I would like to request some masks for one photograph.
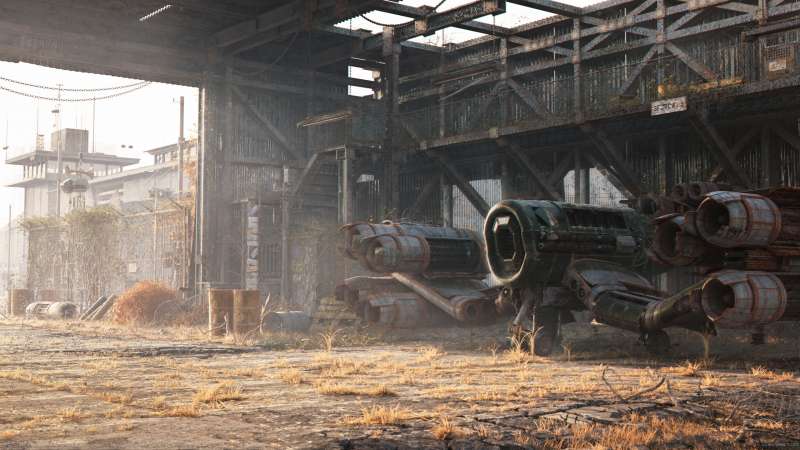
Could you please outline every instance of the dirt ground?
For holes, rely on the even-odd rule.
[[[0,449],[77,448],[105,449],[242,448],[497,448],[800,448],[800,341],[796,338],[770,338],[765,346],[751,347],[742,336],[713,340],[706,358],[702,339],[682,332],[672,334],[675,345],[670,358],[652,359],[633,337],[602,327],[566,326],[562,352],[552,358],[533,358],[517,346],[505,344],[502,325],[480,329],[318,333],[290,336],[269,335],[250,346],[233,342],[200,340],[202,331],[139,330],[75,323],[0,321]]]

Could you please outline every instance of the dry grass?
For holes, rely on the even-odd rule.
[[[84,416],[82,412],[76,407],[72,407],[70,408],[63,408],[57,411],[56,415],[60,421],[65,422],[77,422],[81,420]]]
[[[321,337],[322,344],[324,351],[329,353],[333,350],[335,342],[336,336],[341,330],[331,330],[320,334],[320,339]]]
[[[301,371],[297,369],[291,369],[283,371],[279,374],[279,378],[284,382],[291,385],[298,385],[306,382]]]
[[[166,397],[164,396],[157,396],[152,399],[151,404],[152,408],[156,410],[161,410],[165,409],[166,405]]]
[[[691,377],[695,377],[699,376],[701,371],[706,368],[705,363],[700,361],[687,361],[683,365],[675,368],[671,371],[677,375]]]
[[[220,375],[228,377],[256,378],[258,378],[266,376],[266,373],[264,369],[253,367],[243,367],[241,368],[234,368],[222,370]]]
[[[439,423],[432,428],[431,432],[436,439],[441,440],[447,440],[464,436],[464,431],[454,425],[450,419],[442,415],[439,419]]]
[[[240,400],[244,398],[242,394],[242,387],[234,382],[226,381],[204,388],[198,390],[193,397],[193,403],[196,404],[202,403],[209,404],[219,404],[226,401]]]
[[[385,385],[365,386],[367,387],[350,385],[339,383],[334,383],[324,382],[315,386],[317,392],[324,395],[337,395],[342,396],[351,395],[377,397],[383,397],[398,396],[395,392],[391,390]]]
[[[6,430],[1,432],[0,433],[0,441],[7,440],[9,440],[19,435],[20,433],[19,431],[15,430]]]
[[[166,410],[159,415],[166,417],[199,417],[201,414],[200,410],[198,406],[194,404],[190,404],[186,405],[179,405]]]
[[[133,400],[133,394],[129,392],[120,394],[116,393],[108,392],[103,392],[92,395],[101,400],[109,403],[124,404],[130,404]]]
[[[291,366],[290,362],[285,358],[279,358],[275,360],[275,361],[271,366],[271,367],[278,368],[290,368]]]
[[[792,372],[783,372],[779,373],[768,369],[762,366],[756,366],[751,368],[751,374],[756,377],[763,379],[779,382],[784,381],[791,381],[795,379],[795,374]]]
[[[418,359],[419,362],[424,362],[428,363],[439,359],[445,355],[441,348],[430,346],[426,346],[418,349],[417,351],[420,355]]]
[[[530,340],[530,333],[526,333],[521,336],[515,335],[511,337],[511,346],[505,353],[505,358],[510,361],[517,364],[521,364],[529,362],[533,359],[525,347],[526,340]]]
[[[392,406],[376,405],[368,408],[363,409],[361,416],[355,417],[349,417],[344,419],[344,423],[348,425],[393,425],[411,419],[415,417],[409,410],[398,405]]]
[[[326,378],[336,378],[349,377],[353,375],[360,375],[365,374],[370,364],[361,361],[351,360],[346,360],[341,358],[337,358],[331,362],[331,365],[321,371],[320,376]]]
[[[161,283],[150,281],[141,281],[120,295],[112,310],[114,322],[118,324],[147,324],[157,322],[164,322],[163,317],[170,312],[169,305],[175,302],[177,295],[175,290]]]

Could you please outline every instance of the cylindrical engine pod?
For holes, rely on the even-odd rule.
[[[402,236],[390,234],[370,238],[363,243],[366,265],[369,270],[382,273],[401,272],[421,273],[426,270],[430,261],[430,249],[424,238],[417,236]]]
[[[720,191],[709,193],[698,208],[695,222],[698,232],[704,240],[714,245],[725,248],[748,247],[760,247],[769,245],[777,238],[781,230],[781,213],[773,201],[761,195],[726,191]]]
[[[427,226],[409,223],[385,223],[379,224],[357,223],[344,227],[345,239],[344,251],[347,256],[358,260],[364,268],[380,273],[401,272],[411,273],[484,274],[488,271],[483,260],[483,245],[480,235],[469,230],[446,227]]]
[[[627,263],[632,263],[642,258],[645,233],[645,218],[632,210],[625,208],[601,208],[588,205],[577,205],[548,201],[526,200],[504,200],[494,206],[487,216],[484,226],[484,234],[489,268],[502,284],[518,287],[539,283],[554,284],[560,282],[568,265],[574,257],[588,257]]]
[[[689,200],[695,203],[701,202],[707,194],[715,191],[719,191],[730,187],[708,182],[692,182],[687,184],[686,190]]]
[[[373,271],[381,273],[399,272],[416,273],[458,273],[467,274],[486,273],[481,245],[477,236],[472,239],[445,239],[427,238],[420,236],[405,236],[390,234],[370,238],[363,243],[365,267]]]
[[[703,285],[701,293],[701,304],[704,312],[716,325],[722,328],[740,328],[767,324],[779,320],[784,314],[787,303],[787,292],[781,280],[772,273],[726,270],[711,275]]]
[[[655,231],[651,246],[652,251],[660,262],[675,266],[686,266],[697,263],[709,252],[708,245],[700,239],[694,236],[694,226],[690,223],[695,215],[687,213],[686,215],[674,214],[661,217],[655,220]]]

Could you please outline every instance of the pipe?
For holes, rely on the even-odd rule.
[[[462,322],[472,322],[483,321],[494,317],[492,313],[494,309],[493,302],[478,291],[466,289],[458,289],[452,297],[447,298],[435,289],[423,283],[413,275],[404,273],[392,273],[392,277],[415,293],[452,317]]]

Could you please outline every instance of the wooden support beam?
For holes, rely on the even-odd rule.
[[[797,135],[792,133],[778,123],[770,124],[770,128],[783,140],[795,149],[795,150],[800,151],[800,137]]]
[[[581,8],[567,4],[552,0],[507,0],[512,3],[555,14],[572,18],[579,17],[583,14]]]
[[[544,104],[543,104],[527,89],[514,80],[510,78],[506,82],[518,96],[540,117],[545,118],[551,115],[551,114]]]
[[[320,152],[314,154],[308,161],[299,178],[292,188],[291,195],[293,198],[298,196],[301,192],[307,181],[312,174],[317,168],[318,164],[321,164],[323,159],[329,156],[326,153]]]
[[[584,123],[580,127],[586,134],[600,153],[609,164],[607,168],[617,177],[627,192],[626,197],[630,198],[640,196],[643,192],[637,176],[634,173],[609,137],[603,131],[588,123]]]
[[[474,189],[467,179],[463,177],[457,169],[448,158],[439,152],[431,154],[441,167],[443,171],[450,181],[459,188],[468,200],[484,218],[488,213],[490,207],[483,197]]]
[[[620,96],[624,96],[628,92],[639,77],[644,69],[650,62],[658,50],[658,45],[653,45],[644,56],[640,63],[636,65],[620,88],[618,92]]]
[[[240,103],[244,105],[249,113],[261,123],[288,155],[298,160],[302,160],[305,159],[303,154],[293,146],[281,131],[253,105],[239,87],[234,85],[232,87],[232,91]]]
[[[706,81],[714,81],[718,79],[717,75],[709,68],[704,64],[691,56],[671,42],[668,41],[664,44],[666,49],[668,50],[676,56],[690,68],[695,72],[703,77]]]
[[[541,192],[549,200],[560,200],[560,195],[548,183],[546,175],[541,172],[531,161],[530,159],[516,143],[512,142],[505,138],[497,139],[497,144],[509,154],[513,158],[526,169]]]
[[[431,197],[434,193],[438,192],[440,185],[440,178],[437,176],[431,176],[426,181],[418,195],[416,197],[413,203],[407,210],[406,214],[413,219],[420,209]]]
[[[374,3],[374,10],[408,17],[415,19],[423,19],[431,15],[430,9],[421,8],[385,0],[376,0]],[[481,22],[470,20],[453,26],[457,28],[486,34],[496,36],[506,36],[514,34],[511,29]]]
[[[741,152],[758,134],[759,130],[757,127],[753,127],[742,136],[736,140],[736,144],[731,149],[731,153],[734,157],[738,157]],[[712,182],[716,182],[724,171],[723,166],[718,164],[712,171],[709,180]]]
[[[710,122],[705,111],[701,111],[689,115],[689,121],[704,143],[715,156],[732,183],[745,188],[754,188],[753,182],[740,166],[737,163],[735,156],[722,136]]]
[[[667,32],[673,32],[679,29],[698,16],[705,11],[701,9],[699,10],[689,11],[675,21],[667,27]]]
[[[589,152],[582,154],[590,163],[594,167],[619,191],[627,198],[631,199],[635,198],[635,194],[631,193],[624,183],[615,175],[606,162],[602,161],[598,156]]]
[[[216,33],[212,36],[212,41],[216,47],[220,48],[232,45],[250,37],[256,34],[265,32],[300,19],[304,10],[304,2],[301,0],[296,0],[287,4],[280,6],[262,14],[252,19],[244,21],[224,29]]]
[[[560,192],[563,190],[563,182],[564,177],[568,172],[572,162],[572,159],[568,152],[564,152],[564,156],[556,163],[554,170],[550,174],[547,179],[547,184],[550,186],[555,186],[558,182],[562,187],[561,189],[554,189]]]
[[[413,140],[418,143],[422,141],[422,140],[416,131],[411,127],[403,117],[399,116],[394,116],[393,119],[396,123],[400,125],[404,131],[406,131]]]
[[[505,84],[502,80],[501,82],[496,83],[481,105],[479,110],[475,116],[472,120],[471,126],[473,129],[479,127],[483,118],[490,107],[494,102],[498,100],[498,93]]]

